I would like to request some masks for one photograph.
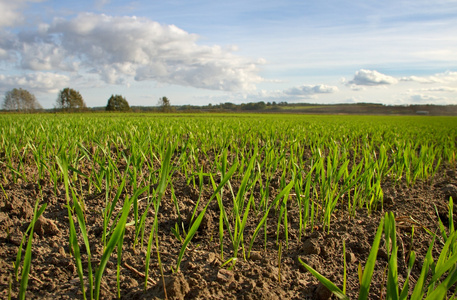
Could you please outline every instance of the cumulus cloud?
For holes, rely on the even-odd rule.
[[[21,11],[25,6],[29,2],[40,2],[43,0],[0,0],[0,28],[14,25],[23,22],[24,18]]]
[[[338,92],[339,90],[336,86],[332,86],[321,84],[316,85],[303,85],[289,88],[282,90],[262,90],[255,92],[240,94],[231,94],[232,99],[236,99],[245,101],[249,102],[270,101],[275,101],[280,102],[284,101],[289,102],[298,102],[311,99],[315,100],[319,98],[319,95],[330,94]],[[226,102],[229,96],[225,95],[217,102]],[[230,100],[230,101],[238,102],[234,100]]]
[[[21,51],[21,66],[23,69],[27,69],[35,71],[47,71],[51,70],[70,71],[77,71],[79,63],[76,61],[68,60],[66,57],[66,51],[63,49],[55,45],[47,43],[31,44],[33,43],[23,43]]]
[[[349,86],[351,90],[356,91],[362,91],[366,90],[366,88],[362,86],[354,84],[350,84]]]
[[[284,90],[284,94],[288,95],[299,96],[307,96],[317,94],[333,93],[339,90],[336,86],[330,86],[322,84],[319,85],[305,85]]]
[[[233,53],[236,49],[232,48],[225,49],[219,46],[203,46],[197,44],[198,36],[187,32],[173,25],[163,25],[145,18],[129,17],[115,17],[102,14],[83,13],[70,20],[59,18],[48,24],[41,25],[32,38],[28,36],[20,36],[20,47],[16,48],[20,55],[22,68],[32,70],[84,71],[98,74],[106,83],[119,84],[132,78],[138,81],[152,80],[161,83],[174,84],[214,90],[235,91],[255,91],[255,84],[263,80],[258,74],[258,65],[265,62],[261,59],[256,61],[238,56]]]
[[[410,102],[411,102],[415,104],[448,104],[448,99],[444,97],[439,97],[427,94],[421,94],[417,93],[419,94],[414,94],[409,96]]]
[[[432,76],[427,77],[413,76],[407,76],[409,77],[404,77],[400,78],[400,81],[405,81],[423,83],[428,84],[435,83],[439,83],[442,81],[436,77]]]
[[[19,87],[26,89],[32,92],[41,93],[57,93],[61,89],[69,84],[70,78],[66,75],[44,72],[36,72],[23,75],[4,75],[0,74],[0,91],[5,92],[11,89]]]
[[[6,62],[14,63],[16,59],[15,52],[14,50],[17,44],[15,36],[7,32],[1,31],[0,29],[0,59],[1,59]]]
[[[23,20],[21,13],[18,11],[23,5],[25,1],[16,1],[4,0],[0,0],[0,28],[13,25]]]
[[[453,82],[457,81],[457,72],[449,71],[446,72],[437,74],[435,75],[438,76],[442,77],[445,82]]]
[[[428,92],[438,92],[453,93],[457,93],[457,88],[450,87],[444,86],[438,86],[440,87],[436,87],[425,89],[421,89],[421,91]]]
[[[441,83],[448,83],[457,81],[457,72],[456,72],[446,71],[448,72],[440,73],[430,76],[413,76],[403,77],[399,79],[402,81],[406,81],[422,83],[426,84]]]
[[[358,71],[357,70],[353,79],[354,80],[352,80],[348,82],[349,84],[365,86],[373,86],[386,85],[390,85],[398,83],[397,79],[391,76],[386,75],[378,72],[379,71],[362,69]]]

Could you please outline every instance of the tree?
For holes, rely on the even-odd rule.
[[[230,102],[226,102],[226,103],[221,104],[221,108],[226,109],[234,110],[236,109],[236,105],[235,104]]]
[[[162,112],[170,112],[171,110],[171,105],[170,100],[166,97],[161,97],[163,98],[159,98],[159,100],[158,104],[161,109]]]
[[[56,103],[56,108],[59,109],[66,111],[70,111],[77,110],[86,109],[87,107],[80,93],[77,91],[73,89],[67,87],[60,91]]]
[[[242,109],[245,110],[261,110],[265,109],[266,103],[262,101],[255,103],[252,102],[244,104],[244,102],[241,106]]]
[[[130,109],[129,103],[127,101],[123,96],[119,95],[112,95],[109,99],[106,107],[106,111],[129,111]]]
[[[6,110],[26,111],[30,111],[43,108],[37,100],[35,96],[28,91],[24,89],[20,88],[15,88],[12,90],[8,91],[5,95],[4,101],[2,107]]]

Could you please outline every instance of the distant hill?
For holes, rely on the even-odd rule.
[[[322,114],[350,114],[373,115],[428,115],[435,116],[439,115],[446,116],[457,116],[457,105],[418,105],[396,106],[391,106],[380,104],[367,103],[347,104],[319,104],[289,103],[283,102],[277,103],[266,103],[262,102],[252,103],[235,104],[227,102],[222,104],[201,106],[188,105],[178,106],[173,106],[174,112],[239,112],[278,113]],[[159,111],[159,107],[132,107],[132,111]]]
[[[322,104],[275,102],[268,103],[262,102],[236,104],[228,102],[214,105],[209,104],[204,106],[191,105],[171,106],[170,112],[196,113],[201,112],[211,112],[215,113],[220,112],[228,113],[232,112],[269,113],[286,113],[309,114],[349,114],[372,115],[419,115],[442,116],[457,116],[457,105],[433,105],[429,104],[421,105],[414,105],[394,106],[372,103],[338,104]],[[131,106],[131,112],[162,112],[161,108],[157,106]],[[84,110],[84,112],[98,112],[105,111],[105,106],[101,107],[94,107]],[[56,112],[55,108],[46,110],[38,110],[35,112]]]

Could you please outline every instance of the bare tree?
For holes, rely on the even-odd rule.
[[[159,98],[159,100],[158,104],[162,112],[169,112],[173,109],[171,109],[171,105],[170,100],[166,97],[161,97],[163,98]]]
[[[70,111],[86,109],[87,107],[80,93],[77,91],[68,87],[60,91],[56,102],[56,108],[59,109],[66,111]]]
[[[33,94],[26,90],[21,88],[15,88],[12,90],[8,91],[5,95],[4,101],[2,107],[6,110],[14,110],[23,112],[36,110],[42,108],[42,107]]]

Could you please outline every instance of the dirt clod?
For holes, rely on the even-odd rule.
[[[263,259],[263,258],[260,252],[256,251],[252,251],[254,252],[251,252],[250,257],[251,260],[255,261],[259,261]]]
[[[456,186],[452,184],[448,184],[444,186],[442,190],[445,195],[447,198],[452,197],[453,199],[457,199],[457,186]]]
[[[321,283],[320,282],[318,286],[316,289],[316,295],[318,300],[328,300],[332,296],[332,292],[328,289]]]
[[[320,254],[321,251],[318,240],[316,239],[308,239],[304,242],[303,247],[303,254],[307,255],[312,254]]]
[[[36,221],[34,229],[37,234],[41,236],[57,235],[59,232],[59,230],[57,226],[54,221],[46,218],[42,216],[40,216]]]
[[[348,264],[353,263],[355,263],[357,260],[356,255],[355,257],[354,253],[350,252],[346,252],[345,257],[346,255],[346,261]]]
[[[217,276],[217,279],[219,283],[227,284],[231,283],[234,279],[234,273],[225,269],[219,269]]]
[[[160,206],[158,217],[158,239],[168,299],[332,299],[331,293],[298,262],[299,258],[340,287],[342,287],[344,256],[347,262],[347,292],[350,299],[358,298],[358,264],[365,266],[379,222],[386,212],[393,212],[398,219],[396,232],[403,242],[405,251],[413,249],[417,257],[412,276],[416,278],[420,275],[421,265],[430,243],[430,236],[423,228],[439,233],[439,218],[448,231],[448,197],[457,192],[457,178],[450,176],[449,168],[438,172],[430,182],[420,182],[412,186],[403,181],[396,183],[387,179],[382,185],[385,202],[383,207],[369,213],[365,208],[357,209],[350,215],[345,204],[338,203],[329,229],[316,219],[312,229],[308,224],[299,241],[300,215],[295,201],[290,201],[287,208],[288,228],[288,242],[286,246],[283,224],[281,224],[279,240],[283,242],[280,264],[278,263],[277,226],[280,214],[272,208],[267,221],[267,233],[261,229],[252,246],[249,259],[247,256],[253,234],[259,223],[259,216],[252,210],[247,219],[236,261],[231,271],[219,267],[233,255],[233,245],[225,222],[223,228],[224,232],[223,257],[219,240],[219,223],[220,211],[216,199],[208,207],[200,228],[186,249],[178,272],[174,273],[178,255],[183,243],[171,230],[177,223],[183,240],[191,225],[186,218],[194,209],[199,191],[189,186],[183,177],[175,177],[172,182],[183,220],[179,219],[169,187]],[[40,193],[48,206],[36,223],[32,249],[32,276],[40,281],[30,279],[27,294],[29,299],[82,299],[78,274],[73,251],[69,245],[69,223],[64,188],[59,187],[57,195],[49,178],[44,178]],[[14,265],[18,248],[33,217],[32,185],[4,184],[5,192],[0,191],[0,283],[0,299],[6,299],[9,286],[8,280],[14,273]],[[135,226],[128,227],[125,232],[120,273],[121,299],[165,299],[154,237],[151,249],[148,288],[144,290],[146,256],[149,235],[152,229],[154,209],[151,205],[146,218],[143,245],[137,244],[134,250]],[[93,270],[97,269],[104,251],[102,214],[105,203],[105,191],[99,192],[92,187],[91,192],[82,185],[82,196],[85,201],[85,215]],[[102,280],[101,299],[117,299],[117,248],[109,259]],[[384,282],[387,253],[384,240],[380,246],[368,298],[377,300],[381,299],[381,286]],[[78,222],[74,219],[84,272],[86,287],[87,279],[88,257]],[[199,214],[214,191],[209,183],[202,188],[200,207],[195,215]],[[399,239],[399,281],[407,276],[402,245]],[[232,191],[225,189],[222,199],[230,217],[232,202]],[[147,208],[147,194],[139,196],[138,210],[141,215]],[[126,189],[113,213],[113,220],[130,191]],[[272,184],[269,192],[272,199],[281,191]],[[13,298],[17,297],[19,285],[14,279],[12,285]],[[235,194],[241,183],[234,178],[230,183]],[[411,239],[412,220],[420,224],[415,226],[414,238]],[[443,245],[436,242],[433,252],[438,254]],[[343,253],[343,241],[346,241],[346,253]],[[132,269],[123,266],[126,262]],[[261,197],[254,196],[254,202]],[[261,207],[256,203],[257,212]],[[128,222],[133,220],[133,213]]]
[[[188,283],[184,277],[182,273],[176,273],[171,276],[166,283],[167,295],[170,299],[183,299],[190,290],[189,284]]]

